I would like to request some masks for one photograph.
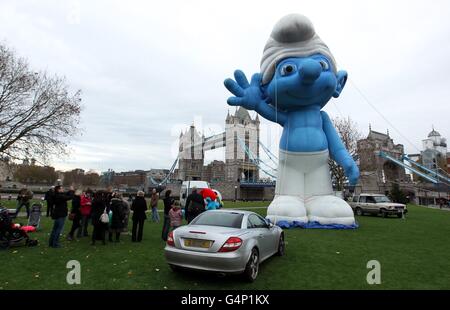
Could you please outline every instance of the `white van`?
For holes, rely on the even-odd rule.
[[[206,188],[210,188],[210,186],[208,182],[204,181],[183,181],[181,188],[180,195],[180,205],[183,209],[185,206],[186,200],[188,196],[192,193],[192,188],[195,187],[199,190]]]

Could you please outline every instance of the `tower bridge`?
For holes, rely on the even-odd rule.
[[[228,112],[225,122],[225,131],[221,133],[208,137],[202,136],[193,124],[186,132],[180,134],[179,145],[178,168],[175,172],[176,178],[182,180],[199,180],[214,181],[237,182],[243,181],[248,182],[258,182],[260,177],[258,166],[245,150],[248,149],[253,154],[259,157],[260,120],[257,115],[253,120],[249,113],[245,108],[239,107],[233,116]],[[214,161],[206,167],[204,164],[205,152],[221,148],[225,148],[225,162]],[[239,141],[244,142],[245,148],[241,147]]]

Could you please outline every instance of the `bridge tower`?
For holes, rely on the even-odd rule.
[[[187,132],[180,134],[179,143],[179,151],[178,174],[178,178],[182,180],[201,180],[202,176],[204,161],[204,151],[203,146],[204,136],[199,133],[196,129],[194,125],[191,125]]]
[[[248,155],[242,148],[240,143],[244,143],[253,155],[259,157],[260,120],[257,114],[254,120],[245,108],[239,107],[233,116],[228,112],[225,122],[225,128],[226,146],[225,155],[226,169],[225,173],[227,181],[231,182],[244,181],[256,182],[259,178],[259,170],[257,166],[252,163]]]
[[[359,156],[360,182],[363,192],[383,193],[389,190],[392,183],[398,183],[407,182],[411,179],[407,177],[404,169],[377,155],[381,151],[401,161],[404,151],[404,146],[401,144],[395,144],[388,131],[386,134],[374,131],[369,127],[369,133],[366,139],[359,140],[357,143],[357,151]]]

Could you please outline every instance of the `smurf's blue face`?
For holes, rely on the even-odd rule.
[[[271,104],[284,111],[291,111],[306,106],[317,105],[322,108],[331,98],[339,96],[345,84],[348,74],[344,71],[340,71],[336,74],[332,69],[330,60],[322,55],[318,54],[313,56],[298,58],[287,58],[283,60],[277,65],[275,74],[271,81],[265,88],[266,95],[270,98]]]

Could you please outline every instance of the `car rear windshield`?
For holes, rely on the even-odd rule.
[[[191,224],[196,225],[219,226],[224,227],[237,228],[241,228],[243,216],[243,214],[237,213],[230,213],[210,211],[211,212],[206,212],[202,214],[192,221]]]

